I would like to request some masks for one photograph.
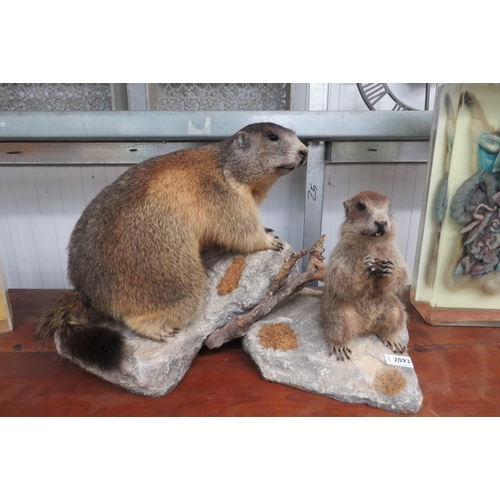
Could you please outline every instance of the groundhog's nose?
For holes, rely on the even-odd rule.
[[[381,231],[385,230],[387,226],[387,221],[380,222],[376,221],[374,223],[378,230]]]
[[[307,149],[301,149],[303,150],[299,150],[299,156],[303,159],[305,159],[307,157],[308,151]]]

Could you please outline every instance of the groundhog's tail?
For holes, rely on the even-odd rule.
[[[85,364],[92,365],[103,370],[110,370],[117,367],[122,360],[124,348],[124,339],[120,333],[101,323],[106,319],[102,315],[87,305],[80,294],[75,291],[67,291],[55,300],[42,316],[39,324],[34,333],[34,338],[38,341],[43,342],[52,337],[56,332],[64,350],[71,356],[80,360]]]

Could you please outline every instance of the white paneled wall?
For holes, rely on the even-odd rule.
[[[292,247],[297,250],[301,249],[303,244],[304,222],[305,193],[306,177],[306,169],[302,168],[289,175],[280,179],[270,190],[267,197],[262,203],[260,207],[261,211],[261,219],[264,226],[273,229],[279,237],[289,242]]]
[[[0,167],[0,250],[8,288],[70,288],[66,275],[67,249],[70,234],[83,209],[100,190],[119,176],[127,168],[111,166],[61,167]],[[321,231],[327,235],[325,256],[329,254],[337,240],[338,230],[343,219],[343,201],[363,189],[375,189],[391,197],[395,216],[399,224],[398,244],[409,266],[413,267],[423,191],[425,183],[426,165],[402,165],[386,164],[382,165],[327,165],[325,173],[323,226]],[[263,224],[275,230],[276,234],[288,241],[297,251],[302,247],[305,194],[305,169],[301,169],[279,180],[261,206]],[[328,84],[328,110],[366,110],[355,84]],[[307,109],[307,84],[297,85],[296,109]]]
[[[106,185],[119,176],[127,168],[94,166],[96,167],[0,167],[0,247],[3,264],[6,272],[6,279],[8,288],[66,288],[70,286],[66,277],[67,249],[70,234],[77,220],[87,203]]]

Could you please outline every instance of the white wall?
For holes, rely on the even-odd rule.
[[[79,216],[88,202],[104,187],[127,169],[123,167],[40,167],[0,167],[0,251],[5,271],[8,288],[70,288],[66,275],[67,254],[66,250],[70,234]]]
[[[62,167],[0,167],[0,250],[8,288],[70,288],[66,274],[67,246],[71,232],[84,207],[100,190],[119,176],[127,168],[110,166]],[[412,270],[426,173],[426,165],[387,165],[327,165],[325,173],[323,231],[327,235],[325,255],[329,255],[337,240],[338,229],[343,219],[343,201],[363,189],[375,189],[391,197],[395,215],[399,225],[398,245]],[[274,229],[279,236],[288,241],[298,251],[302,246],[304,201],[305,197],[305,168],[279,180],[261,206],[263,225]],[[328,84],[328,110],[366,110],[354,84]],[[307,107],[307,84],[297,85],[296,108]]]

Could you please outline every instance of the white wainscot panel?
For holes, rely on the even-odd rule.
[[[70,235],[78,218],[86,205],[99,191],[112,181],[126,169],[122,167],[48,167],[0,167],[0,249],[6,274],[7,287],[12,288],[70,288],[67,276],[67,247]]]
[[[286,241],[297,251],[302,249],[303,242],[305,195],[306,169],[307,168],[303,167],[298,170],[290,174],[279,179],[276,183],[270,190],[266,198],[260,205],[261,219],[264,226],[274,230],[274,234]]]

